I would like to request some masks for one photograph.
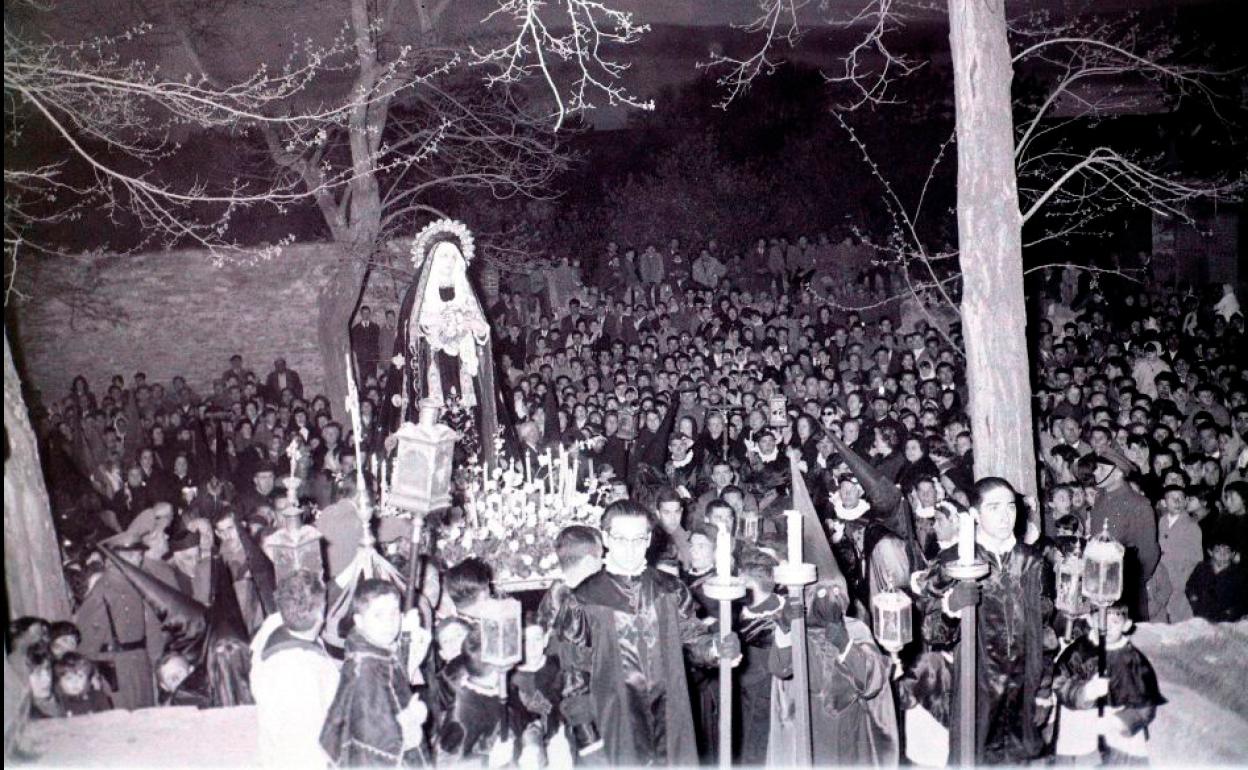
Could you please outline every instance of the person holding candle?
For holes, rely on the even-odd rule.
[[[718,601],[707,594],[707,583],[732,573],[732,541],[726,530],[704,524],[694,525],[688,536],[690,556],[688,566],[680,570],[680,576],[695,599],[697,616],[708,625],[715,623],[719,609]],[[718,744],[718,679],[716,669],[698,667],[689,671],[688,675],[698,753],[703,762],[710,763],[714,761]]]
[[[568,599],[558,631],[564,657],[562,709],[581,759],[617,766],[659,765],[690,766],[698,761],[685,667],[686,652],[695,664],[712,666],[721,656],[736,660],[741,654],[736,634],[719,635],[696,618],[694,598],[680,580],[651,568],[645,559],[654,523],[648,511],[631,500],[618,500],[604,510],[601,526],[607,551],[604,569],[581,583]]]
[[[899,736],[890,677],[891,668],[888,657],[880,650],[866,624],[845,614],[849,599],[844,577],[835,572],[804,589],[806,598],[805,620],[809,654],[809,684],[814,766],[841,765],[895,766],[898,759]],[[789,635],[792,621],[801,617],[802,605],[790,600],[780,614],[770,664],[773,674],[783,679],[793,676],[792,641]],[[774,715],[781,721],[792,718]]]
[[[960,632],[956,619],[964,608],[978,604],[977,635],[976,763],[1021,764],[1037,756],[1044,747],[1039,727],[1046,723],[1052,706],[1050,689],[1052,670],[1043,650],[1045,616],[1053,609],[1042,593],[1047,565],[1040,550],[1015,539],[1018,512],[1016,491],[1005,479],[990,477],[979,480],[972,489],[970,515],[960,518],[957,546],[945,549],[937,558],[937,565],[979,559],[989,563],[989,573],[980,583],[953,580],[939,567],[930,570],[920,581],[924,640],[935,649],[956,646]],[[955,664],[952,724],[958,724],[957,672]],[[959,756],[958,734],[953,730],[949,756]]]
[[[748,591],[745,605],[741,608],[737,626],[743,645],[743,663],[734,670],[740,705],[740,719],[733,719],[736,731],[734,738],[738,761],[744,766],[761,766],[766,761],[771,720],[771,694],[773,677],[769,662],[777,628],[784,606],[782,598],[775,593],[774,569],[777,563],[761,552],[742,559],[739,571]]]

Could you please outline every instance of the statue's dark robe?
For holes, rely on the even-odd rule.
[[[382,406],[382,422],[389,432],[394,432],[404,422],[417,422],[420,400],[428,395],[428,370],[430,366],[438,367],[445,399],[452,388],[459,392],[459,357],[432,350],[419,328],[418,322],[429,277],[431,261],[426,258],[416,279],[409,287],[400,306],[396,343],[397,351],[405,357],[401,368],[390,364],[385,401]],[[495,378],[492,340],[488,336],[483,343],[477,343],[478,373],[473,379],[476,404],[470,408],[479,450],[478,461],[496,462],[494,437],[500,425],[500,417],[511,413]],[[396,395],[403,399],[397,407],[392,401]],[[502,426],[510,430],[510,421],[503,419]],[[479,304],[474,296],[472,302]]]

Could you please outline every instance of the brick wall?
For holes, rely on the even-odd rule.
[[[285,248],[280,255],[258,265],[215,267],[202,251],[178,251],[119,256],[48,259],[25,267],[29,298],[16,308],[16,336],[22,352],[25,377],[49,399],[67,394],[73,377],[80,373],[87,377],[95,394],[101,395],[113,374],[122,373],[128,382],[136,371],[146,371],[149,382],[167,383],[179,373],[200,393],[209,393],[212,379],[228,367],[229,356],[238,352],[262,380],[280,355],[301,375],[307,393],[316,394],[322,387],[324,373],[316,343],[316,293],[335,256],[326,244],[298,244]],[[373,281],[366,299],[379,319],[381,309],[398,306],[392,280]]]

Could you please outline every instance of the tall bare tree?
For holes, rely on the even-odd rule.
[[[841,122],[883,184],[902,245],[892,250],[902,261],[908,292],[932,293],[955,305],[961,313],[977,476],[1004,475],[1029,495],[1037,490],[1026,335],[1022,249],[1026,245],[1070,236],[1099,216],[1126,204],[1186,219],[1190,202],[1234,196],[1244,187],[1243,178],[1192,179],[1161,171],[1156,160],[1111,147],[1080,149],[1062,131],[1108,114],[1116,107],[1096,98],[1082,86],[1109,78],[1133,77],[1144,82],[1162,101],[1201,100],[1216,116],[1227,94],[1216,89],[1234,73],[1179,62],[1173,39],[1152,42],[1121,21],[1010,22],[1003,0],[948,0],[956,120],[958,248],[954,253],[931,254],[919,236],[917,222],[931,177],[930,172],[915,206],[906,207],[845,121]],[[840,68],[824,77],[850,95],[841,109],[876,108],[894,101],[893,83],[924,65],[893,49],[887,41],[916,13],[930,17],[941,5],[920,0],[867,0],[840,24],[861,30],[861,36],[843,57]],[[798,44],[815,8],[808,0],[762,0],[758,18],[745,28],[759,40],[755,52],[746,57],[715,57],[708,65],[721,67],[726,107],[755,77],[772,71],[781,59],[775,48]],[[1036,105],[1020,105],[1011,96],[1016,65],[1040,61],[1048,85]],[[961,274],[949,277],[933,268],[935,261],[956,256]],[[931,280],[911,281],[910,264],[918,264]],[[1023,225],[1037,225],[1029,244],[1023,242]],[[961,280],[961,301],[954,304],[951,283]],[[1014,111],[1021,106],[1028,117],[1015,127]],[[934,165],[946,155],[947,143],[940,147]]]
[[[538,114],[522,91],[504,82],[485,85],[490,71],[474,69],[463,45],[449,43],[442,22],[449,3],[344,1],[341,33],[326,44],[301,43],[281,69],[263,65],[242,78],[212,69],[231,40],[224,12],[249,0],[214,0],[212,14],[191,0],[135,0],[127,5],[136,20],[134,29],[109,37],[91,37],[82,42],[44,41],[11,24],[6,5],[5,104],[15,124],[46,124],[68,149],[69,160],[33,168],[6,165],[6,280],[11,283],[20,259],[46,246],[29,239],[30,225],[77,218],[85,205],[129,212],[153,238],[165,244],[201,245],[218,261],[264,259],[276,253],[290,238],[262,247],[237,242],[229,225],[243,207],[268,206],[276,218],[298,206],[314,204],[341,256],[321,284],[317,331],[331,404],[340,405],[346,393],[345,357],[349,325],[372,267],[395,259],[385,244],[419,230],[419,220],[441,213],[432,206],[434,195],[449,190],[481,190],[496,198],[551,196],[550,182],[569,160],[543,113]],[[259,139],[266,161],[258,169],[221,183],[163,181],[199,177],[199,173],[169,175],[168,162],[185,132],[217,129]],[[189,74],[169,75],[130,52],[136,38],[165,50],[176,49],[189,64]],[[9,141],[19,146],[24,134],[13,130]],[[90,173],[70,175],[72,165]]]

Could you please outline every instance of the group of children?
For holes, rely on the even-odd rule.
[[[51,623],[39,618],[22,617],[15,620],[10,627],[12,642],[8,663],[15,671],[26,676],[30,694],[30,717],[36,719],[75,716],[110,710],[113,706],[107,691],[107,671],[76,651],[82,637],[74,623],[63,621]]]

